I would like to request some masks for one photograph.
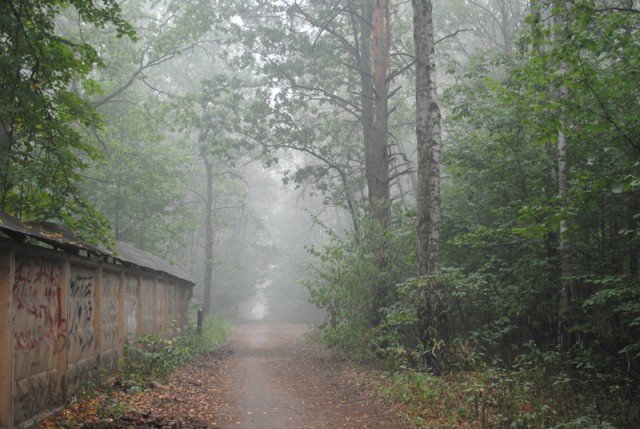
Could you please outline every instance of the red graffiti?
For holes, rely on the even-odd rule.
[[[16,328],[23,328],[22,332],[18,330],[14,333],[15,347],[20,350],[27,350],[39,348],[52,350],[56,353],[64,349],[66,342],[66,335],[63,333],[66,327],[66,319],[63,314],[61,299],[61,288],[59,282],[59,270],[56,263],[41,261],[39,266],[26,262],[19,264],[15,269],[12,291],[15,311],[13,318]]]
[[[53,350],[54,353],[58,353],[64,350],[66,343],[66,336],[63,332],[57,333],[50,331],[45,331],[40,327],[36,329],[23,331],[21,332],[17,331],[14,333],[15,347],[18,350],[27,350],[38,349]]]
[[[55,265],[52,263],[43,263],[38,270],[35,275],[35,282],[40,282],[51,285],[57,285],[58,281],[58,274]]]

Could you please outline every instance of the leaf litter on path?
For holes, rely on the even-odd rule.
[[[281,429],[400,429],[413,427],[399,416],[400,412],[376,396],[370,373],[357,365],[336,359],[321,347],[300,340],[305,329],[304,325],[251,324],[237,326],[231,342],[218,352],[177,370],[165,382],[143,392],[131,394],[118,390],[100,393],[95,397],[77,401],[55,418],[44,421],[43,428],[99,428],[138,429],[142,428]]]

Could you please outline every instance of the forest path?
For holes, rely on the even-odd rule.
[[[230,352],[221,364],[221,376],[227,389],[223,392],[219,409],[227,414],[218,420],[224,429],[384,429],[398,429],[408,427],[383,403],[372,395],[372,386],[365,383],[365,377],[350,365],[336,360],[320,347],[305,342],[301,336],[306,329],[305,325],[250,323],[236,326],[230,344]]]
[[[138,394],[119,393],[118,399],[103,396],[99,399],[80,400],[61,413],[56,419],[43,422],[42,428],[75,427],[97,427],[113,429],[396,429],[413,428],[399,417],[399,411],[391,408],[376,396],[371,373],[354,364],[336,359],[320,346],[304,340],[303,334],[308,329],[306,325],[286,324],[248,323],[234,326],[234,332],[228,344],[219,351],[178,369],[163,384],[153,383],[154,388]],[[120,402],[124,414],[114,419],[108,406]],[[72,426],[66,424],[74,421],[79,425]],[[99,422],[99,426],[92,426],[91,422]]]

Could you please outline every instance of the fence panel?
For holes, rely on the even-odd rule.
[[[169,322],[178,321],[181,327],[185,327],[193,283],[144,268],[129,267],[78,257],[65,252],[19,244],[0,238],[0,429],[29,426],[43,417],[46,412],[60,406],[66,398],[71,398],[78,388],[98,373],[111,373],[117,370],[122,353],[125,339],[162,331]]]

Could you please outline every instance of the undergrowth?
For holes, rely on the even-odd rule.
[[[54,418],[43,421],[41,428],[66,428],[71,429],[88,427],[95,428],[108,428],[128,412],[134,410],[133,396],[163,381],[176,369],[218,350],[231,333],[231,325],[220,317],[208,317],[204,323],[202,334],[198,334],[193,323],[184,331],[179,330],[175,323],[169,323],[161,334],[149,334],[126,344],[119,372],[113,377],[102,374],[84,384],[74,399],[59,415]]]
[[[472,370],[453,369],[448,374],[439,376],[405,367],[388,372],[378,384],[378,390],[387,400],[403,404],[408,419],[419,428],[538,429],[598,429],[631,428],[638,419],[640,410],[633,398],[613,390],[623,388],[624,380],[607,380],[605,385],[595,385],[592,377],[585,373],[568,373],[559,369],[549,370],[549,360],[555,358],[546,352],[535,356],[531,354],[522,356],[514,367],[507,369],[495,364],[483,364]],[[540,359],[547,362],[547,366],[541,364]]]
[[[147,335],[125,345],[125,356],[121,370],[119,374],[121,383],[128,385],[135,391],[141,390],[145,383],[151,380],[160,380],[164,379],[179,367],[198,358],[216,351],[230,334],[231,329],[229,324],[223,319],[216,317],[210,317],[205,320],[202,335],[197,334],[195,325],[190,324],[186,332],[182,332],[170,323],[160,334],[155,333]],[[171,331],[177,335],[168,335]]]

